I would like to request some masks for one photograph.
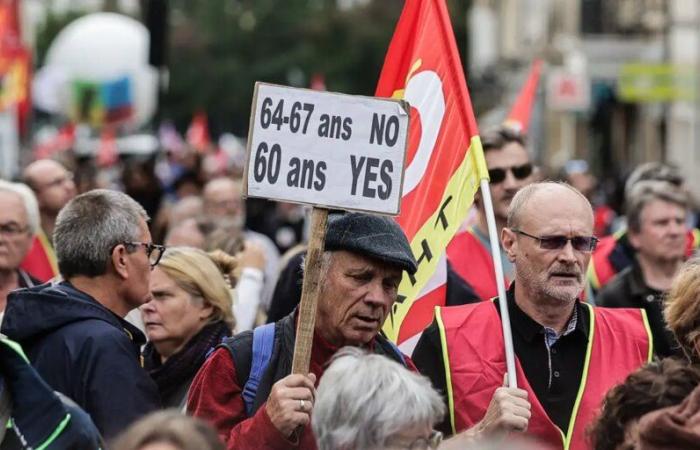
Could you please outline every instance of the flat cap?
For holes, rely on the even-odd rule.
[[[415,273],[417,269],[417,264],[406,236],[395,220],[389,217],[353,212],[329,214],[325,242],[325,250],[331,251],[342,250],[349,251],[373,258],[399,267],[411,274]]]

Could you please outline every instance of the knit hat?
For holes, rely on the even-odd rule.
[[[415,273],[417,269],[417,264],[407,239],[399,225],[390,217],[353,212],[329,214],[325,243],[325,250],[330,251],[344,250],[370,257],[397,266],[411,274]]]

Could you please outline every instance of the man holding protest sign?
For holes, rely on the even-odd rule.
[[[610,310],[594,308],[577,300],[583,288],[585,271],[597,241],[593,236],[593,213],[588,199],[568,185],[550,182],[530,184],[518,192],[513,199],[501,240],[508,258],[515,265],[515,281],[506,295],[517,362],[516,370],[519,389],[504,387],[504,340],[499,331],[501,324],[498,302],[491,302],[436,309],[436,321],[425,331],[413,355],[417,366],[445,396],[450,412],[449,423],[443,423],[443,431],[459,432],[466,429],[468,434],[516,431],[524,431],[553,448],[574,449],[586,448],[585,431],[607,390],[649,359],[652,355],[651,336],[643,309]]]
[[[261,448],[272,449],[295,448],[314,449],[315,443],[309,424],[315,396],[315,384],[323,374],[326,364],[337,350],[344,345],[360,346],[396,361],[415,370],[410,360],[378,332],[397,296],[397,288],[404,270],[410,274],[415,273],[416,263],[405,236],[392,218],[356,213],[345,213],[329,217],[321,268],[324,274],[319,296],[309,375],[289,374],[292,366],[292,351],[295,344],[295,323],[300,319],[298,310],[276,323],[240,334],[228,340],[212,354],[193,381],[188,400],[188,412],[211,422],[229,448]],[[304,427],[300,435],[293,434],[298,427]]]
[[[412,368],[412,363],[388,340],[378,333],[395,301],[403,270],[412,275],[416,272],[417,264],[405,235],[397,223],[389,217],[355,213],[338,214],[328,219],[327,208],[353,209],[395,215],[399,212],[409,117],[404,103],[400,101],[319,92],[258,83],[254,94],[245,181],[246,195],[314,205],[308,253],[305,262],[301,304],[293,313],[277,322],[238,335],[222,344],[203,366],[191,385],[188,402],[188,412],[212,421],[229,448],[315,448],[315,440],[308,426],[315,396],[315,385],[333,354],[343,345],[360,346]]]

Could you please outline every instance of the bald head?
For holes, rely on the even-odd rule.
[[[76,195],[76,189],[73,179],[73,174],[62,165],[56,161],[49,159],[42,159],[33,162],[26,167],[23,173],[23,177],[26,184],[30,186],[35,193],[37,198],[40,210],[43,216],[53,216],[57,215],[61,208]]]
[[[203,192],[204,212],[208,217],[235,219],[242,221],[245,213],[242,195],[242,187],[241,182],[230,178],[220,177],[209,181],[205,186]]]
[[[568,184],[559,182],[546,181],[531,184],[521,189],[513,198],[507,217],[507,227],[512,228],[520,227],[525,216],[532,214],[539,215],[544,212],[543,208],[551,209],[553,213],[560,211],[565,214],[573,212],[572,208],[579,215],[589,216],[592,225],[593,221],[593,212],[591,204],[583,194]]]

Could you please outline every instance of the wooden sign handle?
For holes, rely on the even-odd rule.
[[[313,207],[311,217],[311,227],[308,248],[306,256],[301,299],[297,325],[292,367],[292,374],[307,374],[309,369],[316,315],[321,273],[321,267],[328,215],[328,209]]]

